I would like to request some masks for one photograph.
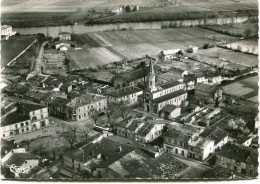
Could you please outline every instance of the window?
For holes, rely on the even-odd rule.
[[[26,126],[28,126],[28,122],[26,122]]]
[[[21,127],[25,126],[24,125],[24,123],[21,123]]]
[[[178,154],[178,149],[175,149],[175,153]]]
[[[24,129],[21,129],[21,132],[24,132]]]
[[[3,137],[5,137],[5,134],[3,134]]]
[[[29,128],[27,126],[26,131],[29,131]]]

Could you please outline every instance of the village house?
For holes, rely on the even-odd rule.
[[[30,85],[33,86],[39,87],[43,87],[43,84],[45,80],[50,76],[48,75],[40,74],[34,75],[36,74],[29,74],[26,79],[29,83],[30,81]]]
[[[139,88],[134,86],[128,86],[130,87],[126,87],[119,89],[114,90],[105,94],[107,97],[108,103],[119,103],[123,102],[127,104],[131,104],[138,103],[138,96],[142,94],[143,93],[142,89]]]
[[[1,39],[4,40],[8,40],[9,38],[10,37],[16,34],[17,33],[12,31],[12,26],[6,25],[1,25]]]
[[[235,140],[236,143],[241,145],[249,147],[252,143],[253,139],[253,136],[239,135]]]
[[[1,137],[6,138],[10,138],[18,134],[21,134],[41,129],[49,125],[49,118],[48,111],[47,107],[42,106],[37,104],[25,102],[18,102],[17,105],[17,110],[13,112],[9,113],[2,117],[1,128]]]
[[[50,103],[49,106],[49,110],[50,114],[56,117],[63,119],[67,119],[66,106],[71,100],[66,98],[59,97],[55,97]]]
[[[165,108],[164,106],[160,112],[160,117],[162,117],[166,119],[173,119],[179,117],[181,114],[181,108],[180,106],[170,105],[169,104],[165,106]]]
[[[2,116],[11,112],[13,112],[17,110],[17,105],[16,107],[17,102],[12,100],[1,98],[2,102],[1,100],[1,116]]]
[[[188,75],[184,75],[184,79],[183,82],[185,83],[186,87],[187,90],[191,90],[194,89],[195,85],[197,81],[197,77],[195,75],[191,74],[186,74]]]
[[[77,173],[82,173],[86,172],[87,173],[91,176],[97,177],[97,176],[101,177],[105,177],[109,166],[111,164],[118,160],[128,153],[135,149],[134,148],[130,146],[125,145],[101,136],[82,147],[78,149],[74,149],[64,152],[63,159],[63,163],[64,165],[72,170],[79,172]]]
[[[25,148],[18,148],[20,147],[12,149],[8,152],[6,152],[6,153],[1,159],[1,165],[4,167],[8,167],[9,169],[13,165],[18,168],[24,170],[24,173],[28,173],[29,172],[39,164],[39,160],[36,156],[29,153],[25,151]],[[16,178],[19,177],[19,173],[16,173],[14,172]],[[15,169],[14,167],[13,169]]]
[[[178,81],[169,82],[157,87],[155,84],[155,73],[154,73],[152,61],[150,61],[150,70],[149,74],[147,78],[146,88],[143,93],[143,95],[139,95],[138,98],[138,104],[139,108],[150,113],[156,114],[156,115],[160,112],[162,108],[169,104],[178,106],[182,104],[187,98],[187,94],[185,84],[181,83]]]
[[[221,74],[217,73],[212,73],[205,75],[205,78],[208,82],[208,84],[214,84],[212,85],[217,84],[221,84],[222,78]]]
[[[172,49],[174,50],[169,50],[161,51],[159,55],[160,58],[164,60],[174,59],[172,58],[176,57],[176,54],[181,50],[179,49]]]
[[[209,156],[214,153],[214,141],[208,138],[203,138],[205,137],[198,136],[202,129],[195,127],[191,125],[184,125],[174,126],[170,125],[172,126],[168,126],[166,131],[163,135],[164,139],[163,142],[163,146],[166,151],[186,157],[188,157],[203,161],[204,160]]]
[[[70,100],[70,102],[66,104],[66,115],[67,119],[74,121],[82,121],[88,119],[91,115],[92,111],[95,109],[99,114],[103,112],[103,113],[106,112],[107,108],[107,98],[104,96],[96,94],[87,94],[75,98]]]
[[[67,32],[60,32],[59,35],[59,40],[69,40],[70,42],[71,38],[71,34]]]
[[[141,68],[128,72],[121,74],[118,75],[113,78],[113,86],[119,88],[130,86],[136,86],[143,85],[144,79],[145,77],[146,79],[150,69],[148,65],[147,67]],[[159,71],[159,67],[155,67],[154,73]]]
[[[163,129],[165,125],[164,123],[159,121],[153,120],[149,120],[144,117],[142,118],[134,118],[130,117],[120,122],[116,125],[117,133],[119,136],[134,140],[138,142],[145,143],[150,142],[162,135]]]
[[[121,7],[117,7],[113,9],[112,8],[111,12],[114,13],[118,14],[123,11],[123,8]]]
[[[219,103],[222,98],[222,90],[220,86],[211,85],[202,83],[198,84],[197,84],[194,89],[195,89],[194,94],[194,95],[197,99],[201,99],[201,100],[213,103]]]
[[[228,132],[225,131],[220,128],[216,127],[217,128],[213,127],[210,127],[208,128],[199,135],[206,138],[209,138],[214,141],[214,150],[220,150],[226,143],[227,145],[228,139]]]
[[[258,150],[245,146],[237,144],[231,143],[229,143],[222,147],[221,151],[216,152],[216,161],[215,165],[218,166],[228,169],[236,173],[238,173],[254,177],[258,175]]]

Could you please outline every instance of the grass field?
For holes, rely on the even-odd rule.
[[[3,67],[13,59],[25,49],[36,39],[35,36],[12,36],[9,40],[5,41],[1,41],[1,68]]]
[[[251,101],[256,102],[257,102],[258,94],[258,76],[255,76],[248,78],[238,81],[235,82],[230,84],[223,87],[224,93],[236,96],[242,97]]]
[[[199,55],[201,55],[206,59],[204,60],[209,62],[212,60],[218,61],[218,57],[221,59],[229,60],[232,64],[233,63],[245,66],[257,66],[258,64],[258,57],[253,55],[243,53],[225,49],[224,49],[216,47],[212,48],[203,50],[198,50],[200,51],[196,54]]]

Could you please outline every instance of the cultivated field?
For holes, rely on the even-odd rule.
[[[147,55],[158,55],[160,51],[164,50],[173,49],[185,49],[191,45],[195,45],[200,47],[207,43],[211,43],[220,41],[224,40],[231,41],[235,38],[228,36],[224,35],[200,28],[196,27],[190,28],[177,28],[173,29],[151,30],[125,31],[119,31],[101,32],[91,33],[80,35],[75,35],[75,41],[80,45],[85,45],[89,47],[104,47],[111,52],[121,58],[126,60],[130,60],[144,57]],[[107,61],[113,61],[108,58]],[[101,53],[96,53],[99,55]]]
[[[243,53],[225,49],[224,49],[216,47],[212,48],[203,50],[199,50],[199,52],[195,55],[202,56],[206,62],[216,62],[216,66],[218,63],[219,59],[231,61],[229,62],[233,63],[249,67],[250,66],[257,66],[258,64],[258,57],[253,55]]]
[[[68,56],[66,57],[70,59],[70,64],[72,61],[72,65],[74,66],[74,69],[81,69],[90,68],[96,66],[104,65],[109,63],[119,61],[123,59],[119,57],[111,52],[107,49],[105,48],[99,47],[97,48],[84,48],[77,50],[73,50],[69,51],[65,54]]]
[[[240,80],[230,84],[223,87],[224,93],[236,96],[242,97],[249,100],[253,102],[257,102],[258,96],[258,76],[254,76],[252,77]]]

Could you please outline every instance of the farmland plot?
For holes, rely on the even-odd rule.
[[[258,57],[253,55],[233,51],[216,47],[212,48],[203,50],[199,50],[198,54],[201,55],[202,55],[207,58],[211,57],[216,59],[214,60],[217,60],[217,57],[227,60],[228,60],[232,63],[238,64],[249,67],[252,66],[257,66],[258,64]]]
[[[123,59],[118,56],[114,54],[106,48],[99,47],[97,48],[85,48],[77,50],[72,50],[67,52],[67,57],[70,61],[76,70],[77,69],[82,69],[89,68],[95,66],[102,65],[113,62],[121,61]]]
[[[224,93],[236,96],[242,97],[249,100],[253,102],[257,102],[258,96],[258,83],[257,85],[258,80],[258,76],[254,76],[249,78],[248,78],[238,81],[235,82],[230,84],[223,87]]]

